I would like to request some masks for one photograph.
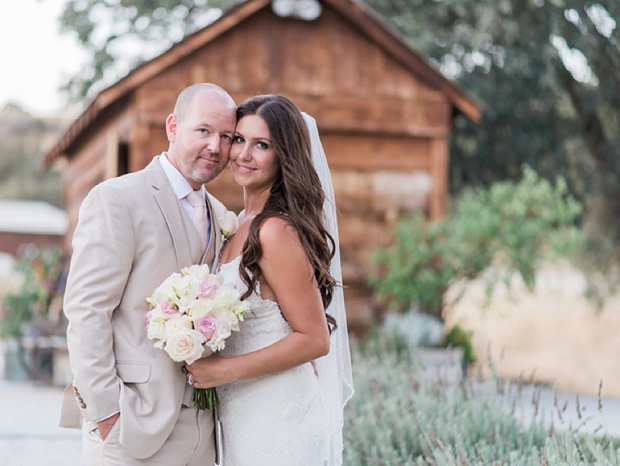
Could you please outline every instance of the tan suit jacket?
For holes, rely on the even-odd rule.
[[[83,202],[73,240],[73,252],[65,295],[64,310],[69,322],[67,340],[74,381],[65,394],[61,416],[61,426],[78,428],[82,420],[93,422],[120,410],[120,444],[136,458],[148,458],[158,450],[172,431],[181,407],[186,383],[181,363],[174,363],[165,351],[154,348],[154,341],[147,339],[146,326],[147,298],[166,277],[182,268],[202,261],[212,267],[222,245],[219,221],[227,211],[221,203],[209,195],[207,203],[211,220],[211,241],[204,258],[201,241],[189,216],[185,213],[156,157],[144,170],[106,181],[95,187]]]

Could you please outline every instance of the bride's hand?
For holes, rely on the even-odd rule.
[[[231,375],[229,358],[225,358],[213,353],[211,356],[199,359],[193,363],[186,366],[187,372],[191,374],[194,380],[194,388],[205,388],[216,387],[230,382],[234,380]]]

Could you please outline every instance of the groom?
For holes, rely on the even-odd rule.
[[[170,148],[141,171],[103,182],[94,188],[83,202],[73,240],[73,251],[65,296],[64,311],[69,322],[67,340],[74,380],[65,393],[62,410],[61,427],[83,427],[83,465],[213,465],[215,461],[213,412],[193,408],[193,389],[186,382],[181,363],[173,362],[166,352],[154,347],[146,332],[147,297],[172,273],[192,264],[205,263],[212,266],[222,244],[218,220],[227,212],[222,204],[206,192],[203,184],[213,180],[227,164],[234,131],[236,106],[232,98],[221,88],[212,84],[201,83],[190,86],[179,94],[173,113],[165,121]],[[200,193],[199,199],[207,199],[206,218],[200,225],[194,226],[194,208],[186,197],[194,192]]]

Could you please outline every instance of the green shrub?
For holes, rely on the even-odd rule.
[[[472,340],[473,338],[473,332],[466,330],[460,325],[456,324],[450,328],[445,337],[445,343],[447,347],[459,347],[463,349],[463,360],[464,364],[472,364],[476,362],[477,358],[474,352]]]
[[[398,310],[408,310],[413,307],[440,319],[444,317],[444,296],[449,287],[458,281],[475,279],[494,265],[493,273],[485,274],[488,293],[500,281],[510,285],[510,279],[516,271],[530,288],[534,285],[536,268],[543,260],[566,254],[577,246],[580,235],[573,223],[581,210],[580,206],[568,193],[565,181],[559,177],[554,185],[538,176],[534,171],[526,167],[521,182],[499,182],[486,189],[479,189],[462,194],[456,201],[454,213],[447,219],[431,222],[419,215],[404,218],[396,225],[394,245],[377,252],[375,259],[375,271],[370,278],[370,284],[380,297],[387,299],[392,307]]]
[[[62,270],[62,250],[58,247],[44,247],[40,248],[33,246],[25,248],[23,253],[15,263],[14,272],[21,277],[21,284],[17,290],[6,293],[3,300],[4,316],[0,326],[0,336],[21,336],[23,324],[36,319],[47,319],[48,309],[50,302],[56,291],[56,286]]]
[[[375,259],[379,272],[370,277],[370,283],[380,297],[386,297],[396,310],[407,310],[415,303],[420,307],[421,311],[437,317],[441,314],[443,295],[457,275],[458,265],[455,260],[456,252],[448,233],[449,222],[428,222],[420,214],[402,219],[395,227],[395,242],[390,248],[378,251]]]

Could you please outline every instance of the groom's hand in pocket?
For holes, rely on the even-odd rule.
[[[120,413],[116,413],[110,417],[99,422],[98,423],[98,428],[99,434],[102,440],[106,439],[110,431],[120,416]]]

